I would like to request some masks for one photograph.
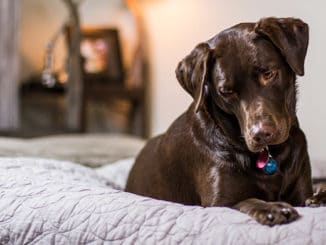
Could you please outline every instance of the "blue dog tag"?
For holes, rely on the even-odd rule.
[[[269,157],[266,164],[263,168],[263,170],[266,174],[270,175],[275,173],[277,169],[278,165],[276,161],[270,157]]]

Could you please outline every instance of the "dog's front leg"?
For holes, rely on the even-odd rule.
[[[290,204],[283,202],[266,202],[262,200],[251,198],[240,202],[233,207],[234,208],[242,212],[247,214],[253,218],[258,222],[262,224],[271,226],[279,224],[289,223],[299,218],[299,214]]]

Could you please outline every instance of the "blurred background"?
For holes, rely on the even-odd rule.
[[[310,25],[310,41],[305,68],[306,76],[298,78],[299,90],[298,117],[308,139],[310,153],[314,159],[326,159],[326,152],[324,144],[326,121],[325,96],[326,84],[322,73],[325,66],[326,42],[326,32],[324,16],[325,1],[300,1],[218,0],[83,0],[78,1],[60,0],[0,0],[0,54],[0,131],[3,136],[30,137],[70,133],[126,133],[146,138],[164,132],[174,119],[185,111],[192,99],[178,84],[174,71],[178,62],[193,49],[196,44],[213,36],[220,31],[239,22],[255,22],[262,17],[270,16],[283,17],[299,17]]]

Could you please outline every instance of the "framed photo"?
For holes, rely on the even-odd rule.
[[[118,29],[109,29],[103,28],[101,29],[82,29],[81,54],[83,58],[83,69],[86,77],[90,80],[101,80],[116,84],[117,83],[121,83],[123,86],[123,81],[124,75],[119,36]]]

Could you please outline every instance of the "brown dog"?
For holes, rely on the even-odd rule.
[[[299,206],[306,205],[322,205],[325,201],[325,192],[321,191],[318,195],[309,199],[312,195],[311,171],[305,136],[299,126],[296,114],[296,75],[304,75],[304,64],[308,43],[308,25],[298,19],[290,18],[265,18],[256,23],[242,23],[225,30],[206,42],[200,44],[186,57],[180,62],[175,72],[182,87],[195,99],[190,108],[173,123],[166,133],[150,140],[138,156],[129,176],[126,191],[155,198],[193,205],[232,207],[250,215],[260,223],[270,225],[287,223],[298,218],[298,213],[291,205]]]

